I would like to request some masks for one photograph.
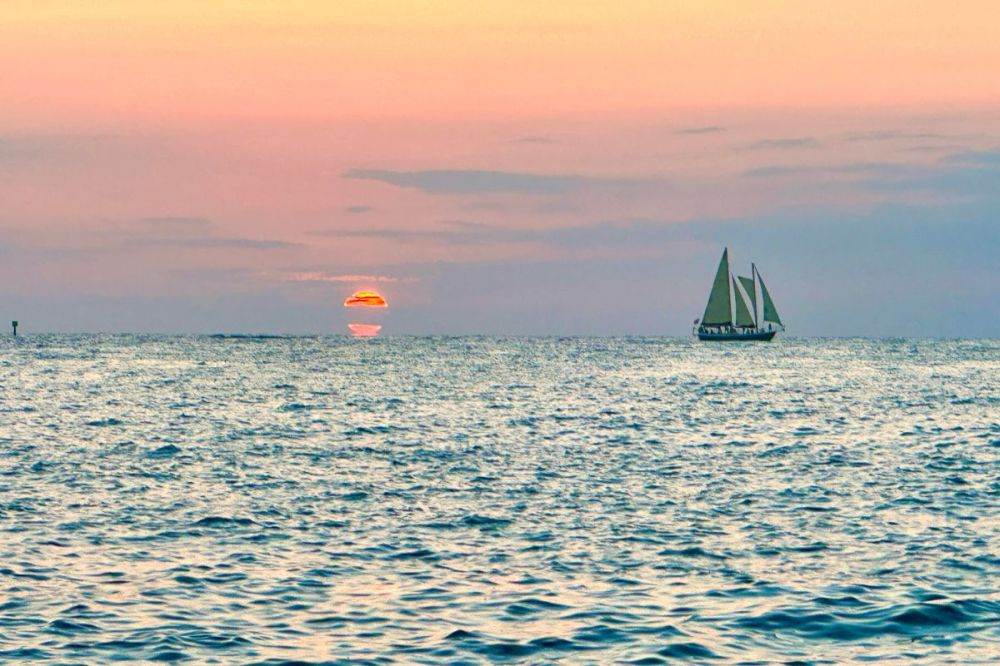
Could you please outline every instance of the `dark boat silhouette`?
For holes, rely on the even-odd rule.
[[[751,277],[733,277],[729,267],[728,248],[725,248],[716,273],[705,312],[700,320],[695,320],[697,337],[704,341],[769,341],[784,328],[773,301],[754,263]],[[760,299],[756,296],[759,288]],[[761,307],[758,313],[758,303]]]

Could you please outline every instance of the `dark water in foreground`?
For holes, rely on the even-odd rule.
[[[319,662],[488,663],[832,662],[880,658],[909,662],[995,663],[1000,652],[1000,342],[782,340],[769,345],[715,346],[671,339],[232,339],[52,336],[0,342],[0,662],[103,663],[116,659],[245,663]]]

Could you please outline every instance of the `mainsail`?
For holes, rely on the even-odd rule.
[[[763,307],[763,320],[774,323],[779,325],[783,325],[768,291],[763,280],[758,270],[757,275],[761,288]]]
[[[755,326],[754,320],[748,308],[746,301],[738,287],[735,278],[733,281],[733,289],[735,297],[736,311],[736,326],[741,327],[751,327]]]
[[[732,325],[732,314],[730,296],[728,249],[725,249],[713,282],[711,293],[702,318],[702,325],[713,326]]]

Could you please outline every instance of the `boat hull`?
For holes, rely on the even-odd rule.
[[[699,330],[698,335],[699,340],[704,341],[771,341],[777,333],[777,330],[742,332],[724,332],[716,333]]]

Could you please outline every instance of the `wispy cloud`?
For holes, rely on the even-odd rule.
[[[330,274],[318,271],[301,272],[284,275],[282,279],[286,281],[299,282],[321,282],[344,283],[393,283],[400,282],[402,279],[393,276],[381,275],[351,274]]]
[[[47,157],[58,157],[63,158],[72,153],[76,153],[102,146],[102,137],[85,135],[37,134],[8,134],[0,136],[0,164],[5,163],[11,164],[32,161]]]
[[[231,237],[200,237],[196,238],[162,238],[140,239],[135,240],[132,244],[145,245],[196,248],[212,248],[264,250],[288,249],[298,247],[302,247],[302,243],[294,243],[280,240]]]
[[[542,144],[557,143],[557,141],[551,137],[539,135],[527,135],[511,140],[510,143]]]
[[[751,150],[779,150],[801,148],[814,148],[820,145],[817,139],[813,137],[791,137],[787,138],[776,138],[760,140],[748,145],[747,148]]]
[[[692,135],[709,134],[723,132],[725,128],[717,125],[710,125],[706,126],[692,127],[677,129],[676,134]]]
[[[490,239],[486,237],[487,226],[481,229],[471,229],[417,230],[382,227],[378,228],[358,229],[334,229],[314,231],[311,235],[339,238],[366,238],[407,242],[418,240],[436,240],[444,242],[460,242],[464,243],[481,242]]]
[[[355,168],[342,173],[344,178],[380,181],[398,187],[418,189],[429,194],[517,193],[528,193],[549,194],[570,192],[579,188],[585,179],[576,175],[549,175],[483,170],[444,170],[398,171],[375,169],[359,169]]]
[[[313,235],[341,238],[367,238],[399,242],[430,241],[458,245],[469,245],[489,243],[520,243],[536,241],[542,239],[548,231],[541,229],[512,229],[478,222],[462,220],[443,220],[438,224],[445,228],[429,229],[405,229],[388,227],[359,229],[332,229],[316,231]]]
[[[141,218],[136,221],[140,224],[161,228],[204,228],[210,226],[211,222],[208,218],[191,216],[155,216]]]
[[[918,144],[900,148],[901,151],[913,153],[942,153],[957,152],[967,150],[969,146],[958,144]]]
[[[762,166],[742,172],[744,177],[757,178],[815,179],[816,177],[849,179],[861,189],[886,195],[909,193],[918,193],[942,201],[955,197],[984,201],[997,201],[1000,197],[1000,149],[992,150],[956,152],[933,161],[912,163],[892,162],[865,162],[819,165],[796,165],[782,164]]]
[[[594,225],[579,225],[556,228],[509,228],[477,222],[457,220],[447,220],[440,223],[447,228],[418,230],[387,228],[341,230],[335,229],[315,232],[320,235],[344,238],[369,238],[387,241],[410,242],[421,240],[434,241],[457,245],[469,245],[495,243],[551,243],[572,245],[593,243],[602,244],[627,243],[633,234],[640,233],[648,224],[645,220],[640,223],[605,223]]]
[[[373,211],[373,207],[366,205],[352,205],[344,207],[344,212],[351,214],[361,214]]]
[[[801,173],[805,168],[785,165],[769,165],[771,166],[758,167],[747,170],[742,173],[743,176],[753,178],[762,178],[781,177]]]
[[[855,133],[847,136],[846,140],[850,142],[873,142],[903,140],[945,140],[954,138],[944,134],[929,132],[925,132],[890,129]]]
[[[268,250],[285,249],[303,246],[302,244],[276,239],[218,236],[213,233],[213,221],[207,217],[191,215],[175,215],[171,216],[148,216],[136,219],[130,227],[117,229],[116,233],[125,244],[133,246],[162,246],[187,248]]]
[[[0,136],[0,164],[7,163],[15,163],[32,160],[41,155],[44,151],[44,147],[39,145],[38,142],[18,136]]]
[[[828,210],[787,210],[747,218],[697,218],[681,221],[636,218],[554,228],[506,229],[488,225],[454,226],[446,230],[408,231],[385,229],[367,231],[371,237],[409,241],[422,238],[432,238],[455,244],[488,243],[533,243],[552,249],[552,257],[576,257],[581,249],[596,256],[648,256],[649,252],[674,253],[678,248],[736,246],[749,254],[787,261],[803,252],[803,247],[810,247],[810,262],[842,263],[862,266],[877,265],[880,253],[903,255],[916,264],[930,260],[961,265],[963,256],[980,264],[993,255],[990,250],[1000,238],[1000,227],[985,210],[971,206],[944,208],[887,204],[865,214],[846,214]],[[828,258],[818,248],[828,248],[833,254]]]
[[[448,219],[449,220],[440,220],[439,224],[450,227],[466,230],[480,230],[490,228],[490,226],[484,223],[472,221]]]
[[[162,156],[169,142],[165,137],[147,134],[120,134],[114,133],[98,134],[46,132],[0,133],[0,165],[14,166],[42,161],[58,161],[62,166],[73,165],[88,167],[93,164],[130,164],[147,163],[152,155]]]
[[[876,175],[880,176],[899,175],[912,172],[915,166],[898,163],[858,162],[852,163],[825,165],[771,165],[749,169],[743,172],[743,176],[753,178],[764,178],[809,175]]]
[[[219,281],[249,283],[256,277],[257,273],[254,269],[246,267],[214,267],[196,267],[172,268],[166,269],[163,273],[182,279],[200,282],[208,280],[218,284]]]
[[[886,193],[916,192],[931,196],[943,201],[958,200],[977,201],[983,206],[1000,203],[1000,150],[964,151],[943,157],[936,163],[911,168],[910,172],[901,172],[893,177],[874,177],[863,184],[871,190]]]
[[[945,162],[986,167],[1000,167],[1000,148],[994,150],[974,151],[966,151],[953,154],[945,158]],[[1000,182],[997,186],[1000,187]]]

